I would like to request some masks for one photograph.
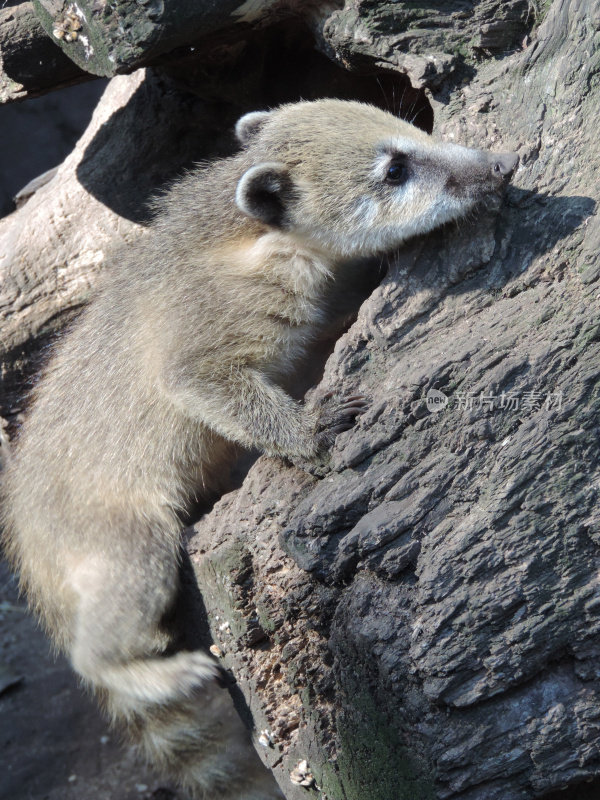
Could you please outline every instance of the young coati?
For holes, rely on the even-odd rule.
[[[326,322],[325,299],[333,282],[344,283],[344,266],[354,259],[398,247],[404,240],[462,216],[502,188],[518,163],[514,154],[492,154],[440,142],[382,110],[355,102],[320,100],[242,116],[235,129],[242,147],[238,155],[191,172],[170,190],[148,235],[139,243],[114,255],[98,295],[63,339],[40,380],[4,481],[4,534],[7,550],[30,600],[58,647],[67,652],[77,673],[102,696],[111,714],[137,731],[149,756],[177,776],[196,797],[260,800],[279,796],[264,777],[249,770],[238,722],[222,714],[216,664],[206,653],[174,650],[171,631],[164,624],[177,592],[181,517],[191,499],[218,493],[237,445],[300,461],[318,458],[362,410],[362,399],[351,397],[333,406],[303,406],[281,388]]]

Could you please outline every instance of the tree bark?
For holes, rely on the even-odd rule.
[[[20,3],[16,0],[7,0],[9,7],[0,9],[0,104],[23,99],[99,76],[108,77],[131,72],[141,67],[183,63],[182,68],[188,68],[193,61],[195,71],[202,70],[206,79],[209,73],[222,73],[225,64],[235,62],[244,43],[256,33],[286,21],[295,26],[319,26],[321,19],[339,2],[335,0],[324,7],[309,0],[291,3],[286,0],[232,0],[216,3],[211,0],[169,0],[160,4],[145,2],[100,3],[95,0],[81,0],[77,3],[68,3],[61,0],[36,0]]]
[[[81,0],[76,4],[67,5],[60,0],[33,0],[34,7],[41,23],[48,35],[52,35],[65,54],[84,70],[99,76],[110,77],[156,62],[157,58],[180,47],[187,49],[196,44],[206,50],[213,49],[215,32],[224,33],[225,41],[217,39],[217,47],[221,50],[228,39],[239,39],[253,27],[266,25],[283,18],[305,15],[312,4],[306,1],[290,3],[283,0],[251,0],[244,2],[237,0],[165,0],[159,4],[129,1],[116,4],[101,4],[94,0]]]
[[[432,115],[436,135],[472,146],[519,151],[522,161],[503,206],[405,246],[328,361],[318,392],[364,393],[371,407],[354,430],[339,436],[326,477],[312,477],[274,459],[259,458],[240,489],[227,495],[189,532],[189,545],[216,644],[253,713],[259,750],[290,800],[321,796],[330,800],[529,800],[600,777],[600,606],[599,424],[600,398],[600,225],[595,211],[600,175],[597,95],[600,70],[600,9],[597,2],[557,0],[550,4],[511,2],[396,3],[350,0],[318,26],[319,48],[348,69],[352,86],[362,86],[362,72],[379,68],[383,91],[411,117]],[[53,179],[0,225],[0,321],[5,414],[12,411],[30,353],[86,299],[113,239],[142,237],[148,217],[142,207],[153,191],[190,160],[226,153],[232,142],[224,133],[244,104],[264,105],[308,95],[300,79],[285,88],[261,79],[277,71],[265,56],[266,71],[246,82],[242,67],[224,85],[227,106],[215,101],[217,81],[199,70],[192,94],[177,91],[178,68],[114,79],[82,141]],[[324,95],[338,85],[337,78],[318,87]],[[312,83],[325,67],[315,61]],[[405,77],[388,87],[386,75]]]
[[[362,392],[371,398],[371,410],[335,444],[330,473],[320,481],[272,459],[259,459],[239,491],[226,496],[195,528],[190,544],[215,637],[252,708],[257,729],[270,729],[274,743],[262,750],[290,800],[317,795],[338,800],[417,798],[525,800],[596,778],[600,773],[600,606],[599,423],[600,397],[599,257],[600,227],[595,211],[600,175],[597,93],[600,62],[598,4],[556,0],[539,27],[515,51],[493,59],[464,59],[457,68],[472,77],[458,85],[451,71],[431,94],[437,134],[474,146],[519,150],[522,162],[498,219],[486,216],[411,244],[394,263],[384,283],[362,307],[358,321],[335,348],[318,391]],[[344,30],[344,56],[385,47],[373,18],[390,20],[391,4],[351,3],[331,21],[330,32]],[[316,783],[309,791],[289,781],[295,766],[305,758]],[[596,797],[598,782],[588,790],[560,797]],[[428,57],[416,37],[413,48],[419,59]],[[339,22],[352,17],[350,35]]]
[[[59,168],[52,179],[35,192],[23,206],[0,222],[0,354],[2,373],[1,416],[10,417],[21,410],[23,389],[47,341],[89,298],[92,287],[110,246],[119,240],[133,241],[141,232],[140,226],[116,214],[88,189],[78,178],[78,171],[85,171],[86,157],[111,115],[121,113],[140,83],[141,75],[137,75],[126,84],[117,80],[111,84],[88,129],[71,154]],[[95,184],[100,190],[105,180],[114,183],[115,165],[109,154],[110,148],[106,142],[103,151],[92,156]]]
[[[44,31],[29,1],[10,5],[0,9],[0,104],[36,96],[50,90],[59,88],[90,79],[89,75],[82,70],[57,47]]]

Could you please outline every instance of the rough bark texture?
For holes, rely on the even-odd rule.
[[[397,3],[368,0],[356,0],[345,3],[344,8],[331,14],[324,25],[323,34],[324,40],[342,63],[353,70],[374,62],[379,66],[409,74],[414,87],[436,88],[451,81],[451,76],[465,73],[465,66],[472,75],[476,60],[485,55],[500,54],[510,50],[527,35],[533,23],[537,6],[527,0],[509,0],[500,4],[495,0],[451,0],[436,5],[426,2]]]
[[[65,54],[84,70],[97,75],[110,77],[152,63],[158,56],[197,42],[206,48],[211,47],[205,38],[217,31],[231,31],[241,24],[245,33],[252,26],[265,24],[279,18],[305,13],[309,2],[288,2],[284,0],[193,0],[165,0],[159,3],[148,0],[113,3],[101,3],[96,0],[82,0],[71,4],[58,0],[32,0],[36,12],[46,32],[54,38]],[[243,33],[233,31],[233,38],[238,40]]]
[[[34,12],[31,2],[16,3],[11,1],[0,8],[0,104],[29,97],[33,97],[51,89],[55,89],[85,80],[90,77],[57,48],[51,39],[47,36]]]
[[[90,126],[71,155],[63,163],[50,181],[37,190],[22,208],[0,221],[0,270],[2,274],[0,293],[0,328],[1,332],[3,389],[2,393],[3,415],[10,414],[14,399],[13,390],[21,388],[22,368],[31,349],[55,329],[70,311],[76,310],[88,299],[95,275],[104,260],[107,247],[120,238],[132,240],[139,231],[133,222],[117,215],[88,191],[85,185],[77,180],[76,173],[83,156],[107,119],[129,100],[141,76],[137,77],[125,88],[117,81],[108,89],[115,99],[96,112]],[[105,152],[106,176],[113,174],[114,164]]]
[[[259,458],[239,490],[224,497],[190,534],[189,544],[214,637],[253,714],[260,750],[290,800],[320,796],[329,800],[529,800],[600,776],[600,540],[598,439],[600,402],[600,224],[595,212],[600,175],[598,88],[600,80],[600,9],[598,3],[568,0],[542,4],[515,2],[392,3],[350,0],[318,27],[319,48],[350,70],[402,73],[412,81],[381,86],[389,101],[425,118],[433,109],[436,134],[473,146],[519,150],[522,162],[503,207],[408,245],[393,263],[383,284],[364,305],[355,324],[335,348],[318,391],[363,392],[372,402],[356,429],[339,437],[327,476],[318,479],[273,459]],[[215,81],[201,68],[185,81],[200,94],[209,86],[210,102],[174,91],[171,78],[137,75],[113,80],[88,133],[52,181],[0,225],[2,362],[6,413],[15,409],[6,385],[20,385],[20,366],[43,337],[84,301],[112,238],[143,236],[143,202],[181,163],[226,150],[231,141],[218,137],[245,102],[259,106],[307,94],[299,78],[282,90],[267,57],[255,76],[233,71],[222,89],[230,105],[214,104]],[[291,782],[290,772],[305,758],[315,783],[305,788]],[[597,786],[561,796],[566,800],[597,796]],[[314,62],[313,83],[323,64]]]
[[[459,64],[473,76],[461,89],[442,84],[433,101],[437,133],[468,144],[519,150],[523,161],[499,218],[485,217],[412,244],[397,260],[331,358],[319,391],[365,392],[373,403],[356,430],[339,437],[328,476],[319,480],[273,460],[259,459],[240,490],[227,496],[197,525],[190,544],[217,641],[254,711],[256,726],[273,732],[273,747],[262,749],[290,799],[319,794],[291,784],[288,773],[305,758],[323,797],[350,800],[436,797],[469,800],[526,800],[600,775],[599,481],[600,329],[598,324],[600,227],[594,214],[600,177],[597,94],[600,48],[598,5],[557,0],[525,48],[497,59]],[[332,20],[351,56],[385,48],[374,20],[390,21],[391,4],[352,3]],[[415,36],[411,47],[419,58],[430,54]],[[399,16],[420,4],[392,4]],[[352,35],[340,23],[350,18]]]
[[[5,0],[0,11],[0,104],[37,96],[53,89],[88,80],[96,76],[111,77],[146,66],[185,62],[185,67],[203,71],[204,83],[210,74],[213,81],[226,63],[236,63],[245,41],[257,33],[287,20],[294,26],[310,26],[318,28],[331,9],[340,5],[342,0],[333,0],[325,4],[307,0],[292,2],[288,0],[257,0],[217,2],[213,0],[171,0],[159,3],[149,1],[110,3],[88,0],[72,3],[62,0],[36,0],[20,3],[16,0]],[[238,99],[243,95],[238,85]]]

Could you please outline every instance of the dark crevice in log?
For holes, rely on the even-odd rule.
[[[593,780],[579,783],[564,789],[551,792],[543,795],[539,800],[596,800],[600,795],[600,780]]]
[[[228,101],[243,110],[253,110],[259,101],[266,109],[284,103],[328,97],[358,100],[379,106],[429,132],[433,129],[433,110],[424,90],[413,87],[408,76],[370,61],[349,72],[341,63],[321,53],[311,28],[301,20],[288,20],[258,31],[250,32],[223,67],[222,56],[217,63],[209,53],[203,56],[186,48],[171,53],[162,60],[165,72],[191,91],[201,93],[204,97]],[[227,38],[223,38],[221,48],[215,39],[210,45],[213,52],[221,54],[226,51]]]

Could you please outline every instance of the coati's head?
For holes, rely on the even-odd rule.
[[[477,204],[498,193],[508,181],[518,163],[516,153],[495,154],[437,141],[419,129],[375,107],[356,102],[321,100],[283,106],[270,112],[256,112],[245,115],[237,122],[236,133],[252,166],[245,171],[237,186],[236,203],[245,214],[273,228],[284,230],[343,256],[364,255],[392,249],[410,236],[426,232],[450,220],[460,218]]]

